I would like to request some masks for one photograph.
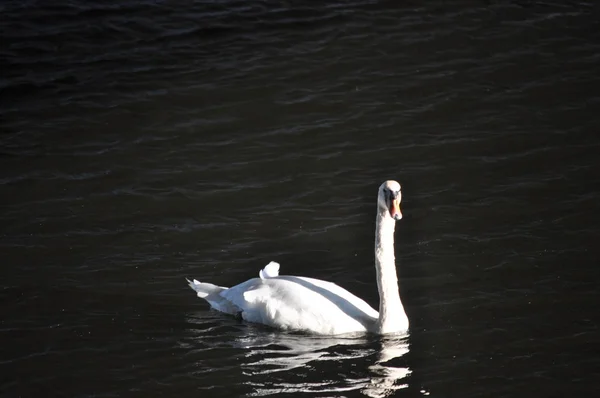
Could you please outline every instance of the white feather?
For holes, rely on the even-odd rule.
[[[280,264],[272,261],[263,268],[259,273],[260,278],[263,279],[271,278],[276,277],[279,275]]]

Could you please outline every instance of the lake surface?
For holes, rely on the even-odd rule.
[[[234,1],[8,1],[0,3],[0,232],[1,260],[0,395],[10,397],[53,396],[80,397],[154,396],[205,397],[307,396],[328,397],[547,397],[592,396],[600,390],[598,303],[600,215],[600,10],[594,2],[446,2],[340,1],[336,2]],[[215,313],[186,286],[185,276],[229,287],[255,276],[271,260],[281,262],[281,273],[332,280],[378,308],[373,249],[377,187],[388,178],[402,183],[404,218],[396,224],[396,256],[401,296],[412,325],[407,336],[343,339],[284,333]]]

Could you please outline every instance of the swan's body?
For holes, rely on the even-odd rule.
[[[254,278],[228,289],[214,286],[209,294],[203,297],[214,308],[225,313],[238,314],[246,321],[263,324],[287,330],[298,330],[327,335],[373,331],[379,314],[365,302],[334,283],[311,278],[294,276],[281,276],[277,275],[261,278]],[[207,285],[194,280],[190,285],[201,296],[205,295]],[[277,263],[272,262],[264,268],[279,267]]]
[[[399,204],[401,199],[400,186],[396,181],[386,181],[379,190],[376,230],[375,249],[377,280],[380,297],[380,308],[379,312],[372,308],[363,300],[337,285],[331,282],[305,277],[279,275],[279,264],[272,262],[259,272],[259,278],[254,278],[230,288],[188,280],[190,286],[215,309],[229,314],[240,315],[246,321],[259,323],[286,330],[304,331],[317,334],[330,335],[371,332],[381,334],[400,332],[408,329],[408,320],[399,296],[394,254],[394,235],[395,221],[401,218]]]

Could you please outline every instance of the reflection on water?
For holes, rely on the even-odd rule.
[[[371,397],[386,397],[398,389],[406,388],[407,384],[399,382],[411,372],[408,368],[391,366],[388,362],[400,357],[408,352],[407,335],[383,338],[359,336],[346,338],[297,335],[275,332],[242,337],[234,343],[247,350],[246,357],[249,361],[243,365],[247,375],[251,377],[255,376],[289,371],[304,367],[315,369],[327,362],[334,362],[343,369],[349,369],[342,362],[351,363],[364,360],[372,364],[362,371],[357,368],[356,373],[346,374],[342,384],[325,379],[318,382],[307,382],[303,380],[296,382],[286,379],[268,384],[262,383],[252,383],[255,390],[254,396],[262,396],[282,393],[307,392],[337,392],[359,390],[365,395]]]
[[[349,360],[365,356],[365,350],[353,350],[343,353],[330,351],[335,346],[352,346],[367,342],[363,339],[343,339],[327,337],[321,338],[314,336],[310,336],[270,333],[258,336],[248,336],[235,342],[242,348],[249,350],[246,356],[251,362],[243,364],[250,374],[268,374],[276,372],[288,371],[308,364],[313,361]]]
[[[409,387],[406,383],[399,382],[407,377],[411,371],[406,367],[401,367],[389,366],[388,362],[404,355],[409,351],[407,339],[407,335],[401,336],[387,336],[381,338],[381,346],[378,354],[378,358],[375,363],[368,368],[373,375],[371,378],[371,384],[363,389],[362,392],[369,397],[384,397],[389,395],[396,390]]]
[[[246,372],[250,377],[254,376],[296,370],[303,367],[314,369],[321,367],[327,362],[335,362],[333,368],[350,369],[349,364],[366,362],[369,366],[344,375],[343,382],[324,379],[318,382],[294,381],[286,378],[279,382],[267,383],[252,383],[255,390],[254,396],[262,396],[282,393],[309,392],[339,392],[357,390],[370,397],[383,397],[391,395],[397,389],[406,388],[407,384],[401,382],[410,372],[409,368],[392,366],[389,362],[406,354],[409,349],[406,335],[382,338],[360,336],[343,338],[297,335],[275,332],[241,338],[235,342],[247,350],[246,358],[250,361],[243,365]]]
[[[346,391],[359,391],[367,397],[384,397],[392,395],[395,391],[408,387],[406,379],[410,372],[409,368],[398,364],[398,360],[409,351],[408,334],[381,337],[369,335],[330,337],[295,334],[276,331],[265,327],[248,324],[233,329],[224,324],[228,331],[226,336],[213,328],[206,329],[206,323],[196,314],[187,319],[191,322],[204,324],[194,337],[197,345],[214,345],[213,348],[221,348],[225,346],[241,351],[237,358],[241,360],[241,367],[245,385],[251,388],[250,396],[263,396],[287,393],[338,393]]]

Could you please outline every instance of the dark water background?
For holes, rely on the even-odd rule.
[[[256,396],[541,397],[592,396],[600,390],[598,311],[600,195],[599,151],[600,91],[600,10],[595,2],[297,1],[7,1],[0,2],[0,245],[1,249],[0,394],[7,397],[52,396],[85,397],[147,396],[208,397]],[[410,334],[401,340],[368,336],[355,340],[298,336],[242,323],[209,310],[185,285],[186,276],[230,286],[254,276],[271,259],[282,263],[282,272],[331,280],[378,306],[372,259],[375,203],[378,184],[391,177],[402,182],[404,219],[397,224],[396,245],[401,293],[411,324]]]

